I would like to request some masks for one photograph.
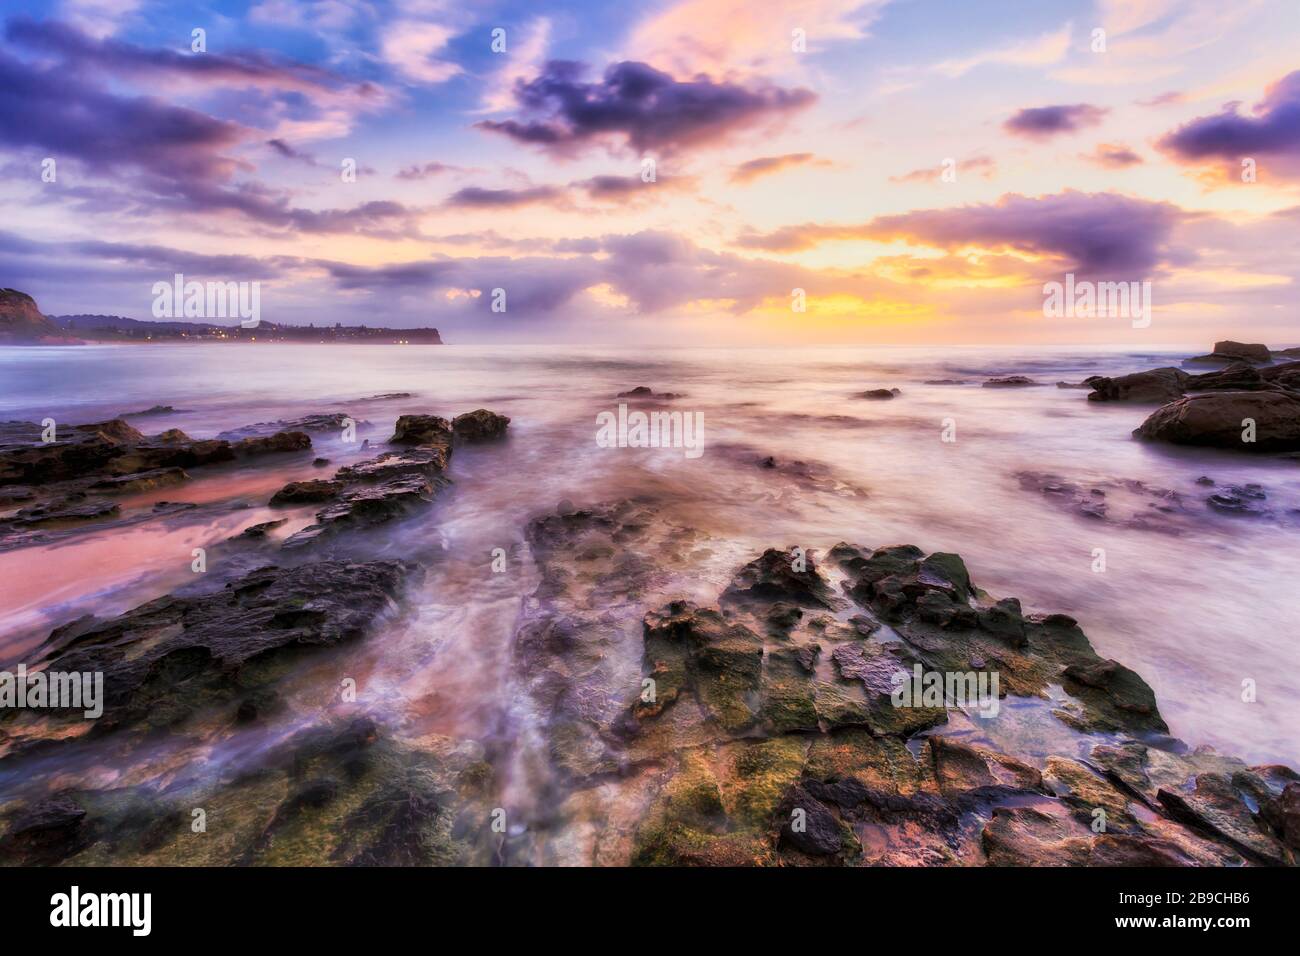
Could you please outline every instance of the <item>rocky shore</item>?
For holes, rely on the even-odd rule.
[[[1166,367],[1115,377],[1096,376],[1083,380],[1092,390],[1087,399],[1096,402],[1120,401],[1161,404],[1132,433],[1145,440],[1257,453],[1300,451],[1300,360],[1296,349],[1273,351],[1264,345],[1224,341],[1216,343],[1213,353],[1188,359],[1187,364],[1217,363],[1223,367],[1211,372],[1192,374],[1180,368]]]
[[[287,683],[307,665],[333,686],[346,676],[335,656],[380,643],[411,618],[410,595],[430,569],[429,555],[361,556],[355,546],[382,529],[400,528],[449,488],[458,448],[502,442],[511,419],[482,408],[454,418],[404,413],[384,443],[329,471],[318,470],[312,437],[346,425],[327,414],[256,424],[201,441],[174,430],[149,437],[121,419],[62,429],[44,442],[39,424],[9,423],[0,436],[0,547],[28,547],[34,534],[114,526],[117,493],[160,491],[233,461],[293,460],[302,468],[265,503],[315,515],[303,528],[266,520],[217,545],[242,555],[228,575],[104,618],[84,617],[56,627],[28,660],[30,668],[104,674],[104,718],[88,722],[76,711],[9,707],[0,712],[0,861],[13,864],[340,865],[880,865],[1275,866],[1300,862],[1300,775],[1286,766],[1259,766],[1172,738],[1155,693],[1138,672],[1098,654],[1074,616],[1026,610],[1015,597],[987,593],[958,554],[848,541],[782,542],[742,557],[717,589],[703,586],[692,570],[726,547],[647,494],[536,511],[520,531],[525,591],[507,646],[512,702],[531,716],[528,731],[470,739],[412,732],[360,707],[317,706],[309,719],[287,707]],[[1213,433],[1181,403],[1247,397],[1296,402],[1286,365],[1233,363],[1202,376],[1174,369],[1088,382],[1092,401],[1163,401],[1148,439]],[[1020,485],[1096,521],[1119,521],[1117,500],[1154,501],[1175,531],[1186,503],[1142,484],[1095,487],[1055,475],[1022,471]],[[719,447],[770,481],[800,486],[820,476],[753,449]],[[1208,478],[1196,485],[1226,508],[1259,508],[1268,496],[1259,485],[1218,487]],[[931,695],[899,696],[911,674],[970,680]],[[1261,416],[1258,432],[1274,451],[1288,427]],[[1220,418],[1261,406],[1222,405]],[[972,700],[952,688],[992,687]]]

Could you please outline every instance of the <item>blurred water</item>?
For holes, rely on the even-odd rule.
[[[131,420],[148,434],[175,427],[202,438],[236,426],[317,412],[346,411],[371,425],[359,434],[381,442],[404,411],[452,415],[483,406],[513,418],[507,443],[457,451],[454,487],[430,510],[390,534],[394,555],[436,547],[444,557],[430,572],[407,626],[345,652],[389,691],[413,733],[497,734],[510,690],[508,650],[521,596],[533,589],[526,561],[515,560],[506,576],[489,573],[492,548],[518,556],[527,519],[566,497],[582,505],[650,493],[674,520],[703,530],[718,542],[705,566],[687,570],[698,600],[711,601],[736,565],[768,547],[826,548],[841,539],[872,546],[906,542],[963,555],[977,584],[998,596],[1019,596],[1027,610],[1066,612],[1076,616],[1100,653],[1130,665],[1151,683],[1175,735],[1259,762],[1300,763],[1299,549],[1289,509],[1300,507],[1300,474],[1293,463],[1145,445],[1129,436],[1150,407],[1086,402],[1085,391],[1055,388],[1055,382],[1179,363],[1184,355],[1038,349],[658,349],[245,345],[154,345],[0,349],[0,419],[94,421],[161,403],[177,413]],[[26,653],[51,627],[88,612],[113,614],[188,582],[190,550],[274,516],[264,502],[285,479],[323,476],[308,457],[196,471],[191,485],[123,501],[127,510],[160,499],[202,501],[231,507],[0,554],[0,660]],[[673,449],[601,449],[594,442],[597,412],[617,410],[616,393],[640,385],[683,394],[669,407],[704,414],[704,456],[692,461]],[[1174,522],[1177,535],[1084,518],[1015,479],[1020,471],[1049,472],[1088,488],[1102,482],[1116,520],[1159,504],[1159,498],[1107,483],[1134,480],[1189,496],[1190,512]],[[1276,521],[1219,516],[1204,506],[1200,474],[1221,484],[1256,481],[1266,488]],[[985,377],[1024,373],[1045,387],[1001,390],[978,387]],[[336,466],[360,454],[329,436],[313,435],[317,450]],[[866,401],[855,394],[879,386],[903,390],[893,401]],[[1258,683],[1258,701],[1243,703],[1240,686],[1247,677]],[[310,509],[297,509],[286,532],[310,520]],[[940,441],[945,419],[953,419],[957,441]],[[1096,548],[1105,548],[1107,570],[1093,573]],[[410,399],[365,400],[391,391],[415,393]],[[928,379],[966,379],[966,385],[925,385]],[[756,460],[770,454],[781,468],[761,469]]]

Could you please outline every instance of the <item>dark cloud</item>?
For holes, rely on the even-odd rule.
[[[787,114],[811,104],[816,95],[806,89],[750,88],[727,82],[715,82],[703,76],[682,82],[641,62],[625,61],[609,66],[599,82],[584,82],[585,65],[570,61],[549,61],[537,78],[516,84],[514,95],[524,118],[481,122],[476,126],[559,153],[569,153],[600,138],[616,138],[637,151],[655,150],[670,152],[724,139],[737,130]]]
[[[248,52],[229,54],[214,52],[191,54],[163,48],[150,49],[133,45],[112,37],[94,38],[65,23],[53,20],[38,21],[17,16],[7,22],[5,33],[8,42],[38,53],[54,54],[80,71],[94,69],[137,79],[179,78],[203,84],[307,91],[337,89],[349,84],[343,78],[319,68],[295,62],[272,59],[258,53]],[[354,92],[364,95],[379,95],[378,87],[363,83],[353,85]]]
[[[281,139],[274,138],[267,141],[267,145],[282,157],[298,161],[310,166],[316,167],[320,165],[312,154],[297,149]]]
[[[519,189],[489,189],[478,187],[468,187],[458,190],[445,200],[444,205],[449,208],[466,208],[511,209],[530,205],[563,203],[565,196],[563,190],[552,186],[533,186]]]
[[[1234,164],[1246,157],[1284,159],[1283,167],[1293,172],[1300,168],[1300,71],[1294,71],[1269,87],[1263,100],[1248,114],[1242,114],[1240,103],[1229,103],[1217,114],[1194,119],[1158,140],[1159,148],[1181,162],[1196,163],[1211,160],[1226,160]]]
[[[39,47],[47,55],[27,62],[0,50],[0,130],[4,130],[3,148],[80,166],[112,188],[80,186],[58,194],[86,209],[113,209],[113,193],[131,197],[131,214],[235,212],[274,229],[319,233],[343,232],[390,236],[415,234],[414,212],[395,202],[371,202],[347,209],[314,210],[292,207],[287,196],[253,182],[235,182],[236,174],[251,172],[253,166],[231,155],[239,146],[258,137],[257,130],[149,96],[132,96],[105,82],[88,66],[111,65],[126,73],[165,71],[177,56],[188,63],[190,58],[167,51],[149,51],[112,41],[96,41],[62,25],[18,20],[10,23],[6,32],[16,43]],[[269,75],[270,66],[224,63],[220,59],[213,75]],[[282,156],[314,164],[313,158],[282,140],[274,138],[266,142]],[[203,53],[196,62],[215,56]],[[119,201],[118,212],[129,208]]]
[[[756,158],[745,162],[735,167],[729,178],[731,182],[745,184],[767,175],[774,174],[788,168],[812,164],[821,165],[830,165],[824,160],[820,160],[812,153],[803,152]]]
[[[1172,246],[1171,233],[1176,225],[1193,217],[1172,204],[1136,199],[1112,193],[1087,194],[1071,190],[1045,197],[1006,196],[994,203],[922,211],[879,217],[863,224],[830,226],[815,224],[787,227],[768,234],[750,234],[740,237],[736,244],[748,248],[787,252],[811,248],[824,242],[850,240],[902,241],[952,250],[967,246],[1061,259],[1074,270],[1087,276],[1126,278],[1149,275],[1162,264],[1188,261],[1189,254]]]
[[[1109,110],[1088,104],[1073,104],[1021,109],[1003,124],[1003,128],[1013,134],[1036,139],[1045,139],[1059,134],[1074,132],[1083,128],[1098,125]]]
[[[164,179],[219,180],[229,177],[240,164],[223,153],[246,137],[244,128],[191,109],[170,105],[149,97],[121,97],[88,83],[75,73],[56,65],[40,66],[24,63],[0,52],[0,129],[4,130],[4,145],[10,147],[38,147],[56,158],[74,157],[92,168],[110,172],[125,167],[140,167]]]
[[[570,183],[571,187],[582,191],[593,201],[626,205],[642,200],[653,200],[660,190],[682,190],[694,187],[696,180],[692,177],[658,175],[654,181],[647,182],[639,175],[624,176],[608,175],[599,175],[591,178]]]

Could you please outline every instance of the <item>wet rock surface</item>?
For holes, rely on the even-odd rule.
[[[1168,737],[1153,692],[1134,671],[1096,654],[1075,621],[1064,615],[1025,614],[1015,599],[995,599],[977,588],[960,557],[899,546],[871,550],[842,542],[819,559],[806,551],[771,549],[738,569],[713,606],[685,598],[651,605],[640,618],[640,674],[620,669],[621,652],[638,639],[619,619],[654,577],[645,555],[700,547],[687,530],[665,522],[650,503],[564,509],[535,519],[528,533],[543,575],[514,646],[529,694],[548,715],[549,752],[564,771],[544,799],[584,807],[588,788],[624,778],[641,793],[636,820],[607,835],[641,865],[1230,865],[1281,861],[1287,830],[1285,779],[1258,784],[1270,793],[1271,819],[1254,810],[1240,780],[1222,811],[1256,827],[1261,845],[1250,848],[1241,835],[1210,831],[1157,795],[1163,786],[1194,796],[1200,775],[1244,766],[1211,753],[1190,755]],[[988,720],[949,697],[896,706],[899,677],[919,666],[924,672],[1000,675],[1000,715]],[[1078,753],[1016,752],[1025,728],[1011,729],[1026,713],[1018,700],[1077,740]],[[1113,761],[1117,739],[1132,752],[1127,764]],[[1101,833],[1093,828],[1100,808],[1110,822]]]
[[[107,621],[86,617],[54,630],[38,654],[50,671],[103,674],[103,716],[94,722],[94,733],[105,733],[127,726],[169,727],[202,709],[224,705],[275,681],[275,655],[293,649],[328,647],[363,637],[397,611],[397,601],[409,579],[420,573],[417,567],[394,561],[363,563],[324,561],[297,567],[263,567],[231,582],[217,592],[191,597],[165,596]],[[79,715],[51,709],[49,713],[75,720]]]

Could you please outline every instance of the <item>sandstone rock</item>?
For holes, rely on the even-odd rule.
[[[480,442],[502,438],[511,419],[480,408],[474,411],[457,416],[452,422],[452,430],[457,439],[467,442]]]
[[[432,415],[413,414],[400,416],[396,422],[394,434],[388,441],[393,444],[426,445],[449,445],[453,435],[451,424],[444,418]]]
[[[1228,340],[1215,342],[1213,353],[1192,358],[1188,362],[1223,362],[1242,361],[1255,364],[1269,364],[1272,360],[1272,353],[1266,345],[1260,344],[1246,344]]]
[[[1183,398],[1161,407],[1151,414],[1133,434],[1144,439],[1184,445],[1198,445],[1250,452],[1300,451],[1300,395],[1271,391],[1231,391],[1201,394]],[[1255,422],[1255,442],[1246,442],[1242,440],[1248,419]]]
[[[69,335],[41,313],[32,297],[15,289],[0,288],[0,342],[24,343],[55,342],[69,341]]]

